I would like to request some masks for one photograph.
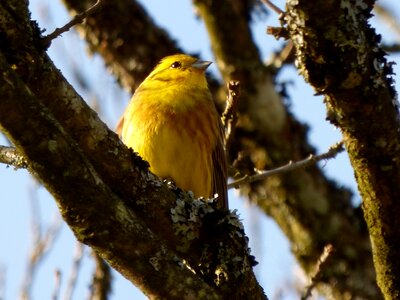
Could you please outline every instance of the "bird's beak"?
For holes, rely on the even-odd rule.
[[[200,60],[195,62],[192,64],[192,68],[193,67],[200,70],[204,71],[213,63],[209,61],[200,61]]]

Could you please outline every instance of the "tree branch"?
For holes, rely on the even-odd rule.
[[[313,165],[322,160],[326,160],[334,158],[338,154],[343,151],[344,151],[343,142],[339,142],[332,146],[330,148],[327,152],[319,155],[311,155],[306,159],[294,162],[291,161],[287,164],[283,166],[270,170],[257,172],[257,174],[250,176],[246,176],[229,184],[228,185],[228,189],[240,187],[241,184],[250,183],[256,181],[263,180],[270,176],[284,173]]]
[[[4,163],[5,164],[14,166],[16,169],[23,168],[27,168],[27,163],[24,157],[19,154],[14,147],[0,146],[0,163]]]
[[[228,95],[226,103],[226,108],[222,115],[222,120],[225,130],[225,146],[226,152],[230,148],[233,140],[237,122],[238,120],[238,104],[240,96],[240,81],[231,80],[227,85],[228,91]]]
[[[311,278],[311,282],[309,286],[307,288],[304,294],[302,295],[301,300],[305,300],[309,299],[312,295],[312,290],[315,288],[319,281],[322,273],[322,269],[324,266],[326,261],[332,253],[333,249],[332,245],[328,244],[324,248],[322,253],[317,262],[314,273]]]
[[[379,3],[374,4],[374,11],[381,20],[396,34],[398,39],[400,39],[400,24],[397,16],[394,15],[392,11]]]
[[[72,300],[73,298],[73,294],[77,284],[78,273],[79,273],[83,256],[84,250],[84,246],[81,242],[76,242],[76,246],[71,268],[71,272],[67,282],[64,299],[67,300]]]
[[[61,284],[61,272],[58,270],[57,269],[54,273],[54,286],[51,300],[57,300],[59,299]]]
[[[25,300],[32,299],[31,295],[32,285],[41,262],[43,261],[53,246],[62,226],[61,218],[57,215],[52,224],[48,227],[46,231],[43,231],[41,227],[41,220],[38,207],[39,203],[35,196],[37,185],[34,191],[32,189],[30,202],[31,206],[31,227],[30,225],[31,232],[32,244],[28,254],[27,267],[23,280],[20,293],[20,299]]]
[[[69,31],[72,27],[78,24],[83,22],[86,18],[99,9],[100,7],[104,2],[104,0],[97,0],[97,2],[91,7],[85,11],[76,15],[72,20],[60,28],[56,28],[53,32],[43,37],[42,42],[45,48],[47,49],[50,45],[52,41],[53,40],[58,37],[65,32]]]
[[[380,38],[369,24],[369,20],[374,1],[365,1],[354,3],[347,1],[339,1],[322,2],[317,6],[306,0],[289,1],[285,18],[286,24],[295,47],[299,71],[318,93],[324,95],[330,122],[339,127],[342,132],[347,151],[354,170],[358,186],[363,202],[363,209],[370,236],[378,285],[386,299],[400,298],[400,262],[397,251],[400,247],[400,219],[398,215],[400,208],[400,191],[399,187],[400,177],[400,162],[399,158],[400,134],[399,106],[393,84],[391,63],[386,60],[385,54],[379,46]],[[348,43],[357,40],[356,44]]]
[[[89,300],[105,300],[109,299],[109,295],[112,290],[111,285],[112,281],[112,277],[111,270],[108,264],[97,254],[93,251],[92,256],[95,262],[95,269],[92,276],[92,284],[91,284]]]
[[[263,3],[273,11],[279,15],[282,15],[284,12],[277,6],[271,1],[269,0],[261,0]]]

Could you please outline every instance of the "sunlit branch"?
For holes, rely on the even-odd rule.
[[[268,59],[267,66],[273,67],[274,69],[278,69],[282,67],[284,64],[293,63],[294,59],[294,54],[293,56],[294,50],[292,41],[289,40],[279,52],[273,54],[269,60]]]
[[[385,51],[389,53],[396,53],[400,52],[400,43],[394,43],[392,44],[383,44],[382,47],[384,50]]]
[[[54,274],[54,287],[52,295],[52,300],[57,300],[59,299],[61,283],[61,274],[60,270],[56,270]]]
[[[396,34],[399,39],[400,37],[400,23],[398,17],[396,17],[392,10],[391,10],[380,4],[375,4],[374,7],[374,11],[381,20]]]
[[[311,282],[310,284],[301,298],[301,300],[305,300],[309,299],[312,295],[312,291],[315,287],[318,282],[318,278],[319,278],[325,262],[326,262],[333,250],[333,245],[329,244],[324,247],[324,248],[322,253],[317,262],[316,267],[314,273],[311,278]]]
[[[49,47],[53,39],[57,38],[59,36],[63,33],[68,31],[74,26],[83,22],[85,18],[94,13],[103,4],[103,0],[98,0],[95,4],[85,11],[76,15],[72,20],[60,28],[56,28],[53,32],[46,36],[42,39],[43,44],[46,48]]]
[[[90,294],[88,298],[90,300],[104,300],[108,299],[111,292],[111,286],[112,278],[110,266],[97,254],[93,251],[92,255],[95,262],[95,268],[94,272],[92,276],[92,282],[90,290]]]
[[[240,94],[240,82],[235,80],[231,80],[227,85],[228,91],[227,103],[225,110],[222,115],[222,120],[225,130],[226,135],[225,136],[225,148],[227,152],[232,144],[232,139],[233,139],[237,121],[238,119],[237,111]]]
[[[284,12],[277,6],[269,0],[261,0],[266,6],[270,8],[270,9],[278,14],[283,14]]]
[[[4,146],[0,146],[0,163],[3,163],[15,167],[16,169],[21,168],[27,168],[27,163],[24,157],[18,153],[16,149],[13,147]]]
[[[77,241],[76,243],[76,247],[73,259],[71,271],[68,281],[67,285],[64,299],[68,300],[73,299],[73,294],[76,287],[78,281],[77,280],[83,256],[84,250],[84,245],[81,243]]]
[[[330,147],[330,148],[327,152],[319,155],[311,155],[306,159],[300,161],[294,162],[290,161],[287,165],[282,166],[275,169],[264,171],[258,171],[258,173],[254,175],[247,175],[238,180],[228,184],[228,189],[234,188],[238,188],[241,184],[248,183],[265,179],[270,176],[280,174],[309,166],[314,164],[321,160],[325,160],[333,158],[340,152],[344,151],[343,142],[340,142]]]
[[[31,232],[33,243],[32,247],[28,255],[27,270],[24,276],[22,287],[20,293],[20,299],[24,300],[27,299],[31,299],[31,291],[36,272],[40,264],[51,249],[54,244],[54,242],[60,231],[62,223],[59,215],[55,218],[46,231],[42,230],[41,225],[40,210],[38,206],[38,200],[35,196],[35,190],[31,194],[32,199],[31,200]]]

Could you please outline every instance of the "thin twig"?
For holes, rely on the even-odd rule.
[[[83,256],[84,250],[84,246],[81,242],[76,242],[76,246],[75,253],[73,257],[72,267],[70,276],[69,277],[65,293],[65,297],[64,298],[65,300],[69,300],[73,299],[73,294],[77,284],[77,280]]]
[[[380,4],[375,4],[374,7],[374,11],[387,26],[396,34],[399,39],[400,37],[400,25],[399,20],[393,12],[393,11],[384,6]]]
[[[24,157],[20,154],[18,152],[14,147],[2,146],[0,146],[0,163],[4,163],[5,164],[14,166],[16,169],[23,168],[27,168],[28,164]]]
[[[228,189],[234,188],[238,188],[241,184],[248,183],[265,179],[270,176],[280,174],[309,166],[314,164],[321,160],[334,158],[336,155],[344,150],[343,141],[331,146],[327,152],[319,155],[311,155],[306,159],[296,162],[292,162],[292,161],[285,165],[271,170],[264,171],[260,171],[256,174],[251,176],[247,175],[238,180],[228,184]]]
[[[104,0],[98,0],[95,4],[85,11],[76,15],[73,19],[62,27],[61,28],[57,28],[51,33],[42,38],[42,42],[45,48],[49,47],[53,39],[57,38],[59,36],[63,33],[68,31],[74,26],[78,24],[83,22],[85,18],[86,18],[92,14],[103,4]]]
[[[314,289],[318,282],[318,278],[320,277],[323,265],[327,260],[333,250],[333,245],[329,244],[324,247],[324,248],[322,253],[317,262],[316,267],[314,273],[315,274],[311,276],[311,282],[309,286],[307,286],[307,288],[305,292],[301,298],[301,300],[307,300],[312,294],[312,290]]]
[[[282,67],[284,64],[293,63],[294,59],[294,54],[293,56],[294,50],[293,43],[290,39],[285,45],[278,53],[274,53],[268,61],[267,66],[275,68],[273,69],[278,69]]]
[[[227,152],[229,151],[235,131],[238,118],[237,112],[238,108],[238,103],[240,95],[240,82],[235,80],[231,80],[227,85],[228,91],[227,103],[225,110],[222,115],[222,119],[223,125],[225,129],[225,148]]]
[[[382,47],[384,51],[391,53],[396,53],[400,52],[400,43],[395,43],[391,44],[382,44]]]
[[[96,266],[94,271],[93,276],[90,292],[88,299],[91,300],[107,300],[111,291],[111,286],[112,278],[110,266],[97,254],[93,251],[92,255],[95,261]]]
[[[38,199],[36,199],[36,192],[34,189],[31,194],[31,212],[32,216],[31,223],[31,232],[33,243],[32,247],[29,253],[29,257],[27,266],[27,270],[24,276],[21,292],[20,299],[32,299],[30,294],[33,282],[37,270],[40,264],[49,252],[54,244],[55,239],[57,238],[61,228],[62,220],[58,214],[44,233],[41,226],[40,210],[38,206]]]
[[[1,264],[0,265],[0,299],[6,299],[6,284],[7,272],[6,267]]]
[[[279,16],[279,21],[280,19],[281,26],[279,27],[268,26],[267,29],[267,34],[272,35],[278,40],[280,38],[289,39],[288,29],[284,26],[284,20],[285,12],[278,7],[269,0],[261,0],[262,2],[272,10],[276,12]]]
[[[54,275],[55,285],[54,283],[54,288],[52,296],[52,300],[57,300],[59,299],[61,283],[61,274],[60,270],[56,270]]]
[[[269,0],[261,0],[262,2],[272,10],[276,12],[278,15],[279,13],[279,15],[284,13],[284,11],[283,11],[273,3]]]

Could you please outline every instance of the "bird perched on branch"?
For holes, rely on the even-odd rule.
[[[226,161],[223,143],[224,139],[224,131],[209,90],[205,75],[205,71],[211,63],[183,54],[164,57],[160,62],[136,90],[126,110],[118,123],[117,130],[125,144],[136,152],[150,164],[150,170],[161,178],[170,178],[182,189],[192,191],[196,197],[211,198],[218,194],[217,205],[228,209],[226,179]]]

